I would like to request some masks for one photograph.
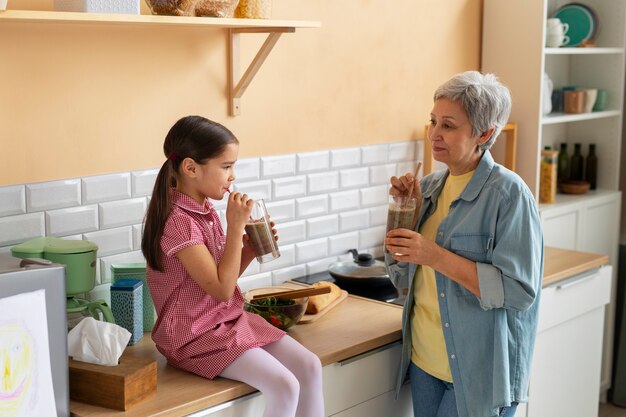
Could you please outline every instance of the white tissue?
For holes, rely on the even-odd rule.
[[[96,320],[91,317],[87,317],[79,322],[68,334],[68,353],[74,360],[108,366],[114,366],[118,365],[118,361],[129,341],[131,336],[130,332],[121,326],[111,323]]]

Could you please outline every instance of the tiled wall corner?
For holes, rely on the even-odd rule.
[[[279,284],[289,279],[326,270],[331,262],[353,259],[347,249],[354,249],[382,257],[382,240],[385,232],[389,177],[415,170],[415,162],[423,153],[422,141],[401,141],[393,143],[274,156],[239,159],[235,167],[236,180],[232,190],[245,193],[255,199],[264,198],[279,235],[280,258],[263,264],[253,261],[238,281],[242,289]],[[98,245],[97,286],[88,298],[102,298],[109,302],[110,267],[115,263],[142,262],[141,243],[142,224],[159,168],[128,172],[30,184],[13,185],[0,187],[0,253],[9,253],[11,246],[35,237],[50,235],[66,238],[91,240]],[[212,201],[224,225],[227,200]]]

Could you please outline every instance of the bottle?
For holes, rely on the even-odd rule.
[[[557,177],[558,151],[552,150],[547,145],[541,153],[540,174],[539,203],[554,203],[556,200]]]
[[[560,150],[558,156],[558,173],[557,177],[559,182],[565,180],[569,179],[570,173],[570,159],[567,153],[567,143],[560,143]]]
[[[595,153],[595,144],[589,144],[589,152],[586,159],[585,180],[590,183],[590,190],[596,190],[597,168],[597,157]]]
[[[584,160],[581,151],[581,143],[575,143],[574,148],[574,152],[570,160],[570,179],[577,181],[583,181],[584,164]]]

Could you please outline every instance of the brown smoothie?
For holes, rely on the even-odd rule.
[[[387,227],[387,232],[394,229],[398,228],[402,228],[411,229],[412,227],[413,219],[415,211],[415,207],[406,207],[396,206],[390,205],[388,210]]]
[[[247,223],[244,230],[249,237],[250,244],[257,256],[261,256],[272,252],[274,247],[273,242],[274,238],[270,230],[266,226],[262,219],[256,221]]]

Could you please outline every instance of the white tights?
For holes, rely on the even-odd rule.
[[[243,382],[259,390],[265,398],[265,408],[263,417],[324,417],[324,404],[322,388],[322,368],[318,357],[295,340],[289,336],[285,335],[279,340],[262,347],[251,349],[245,352],[222,372],[219,376]]]

